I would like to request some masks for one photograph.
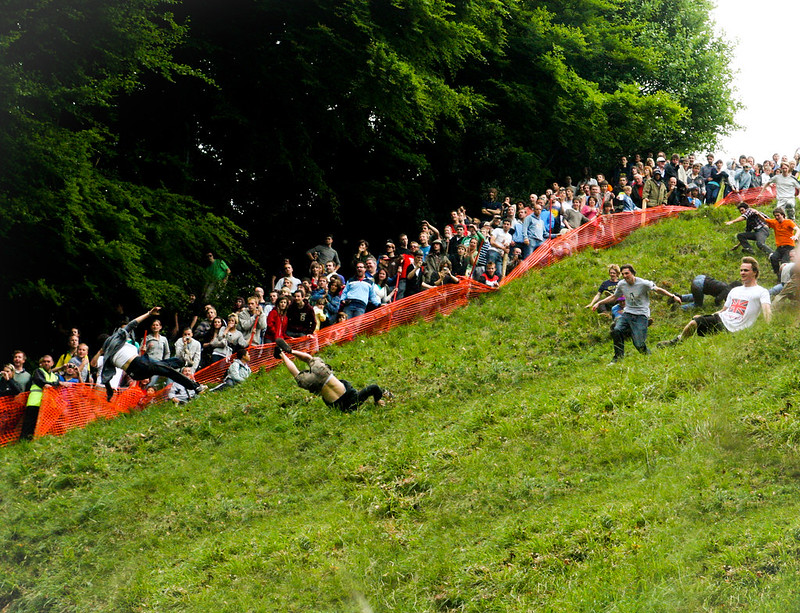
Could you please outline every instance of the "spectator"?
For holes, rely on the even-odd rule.
[[[759,196],[763,193],[767,185],[772,184],[776,185],[777,206],[782,208],[785,212],[785,216],[789,221],[794,220],[795,214],[796,192],[800,187],[800,183],[791,174],[791,168],[789,162],[781,162],[780,167],[780,173],[776,174],[767,181],[760,191]]]
[[[287,309],[287,316],[286,337],[297,338],[313,334],[316,327],[316,319],[313,307],[312,308],[308,302],[302,289],[298,289],[294,294],[294,299]]]
[[[287,261],[286,261],[283,268],[284,276],[279,279],[275,284],[274,289],[280,291],[286,287],[290,293],[293,293],[301,283],[301,280],[293,276],[293,266]]]
[[[467,247],[463,244],[458,244],[456,251],[456,255],[452,259],[452,273],[459,276],[468,276],[468,271],[470,267],[470,260],[467,254]]]
[[[225,339],[226,329],[225,325],[221,317],[216,316],[213,320],[209,340],[202,345],[205,352],[209,356],[208,365],[225,358],[230,354],[227,349],[227,344]]]
[[[204,345],[212,338],[212,323],[217,316],[217,311],[212,305],[208,304],[204,306],[205,319],[198,323],[193,332],[193,337]]]
[[[309,268],[310,280],[310,285],[313,290],[317,288],[321,278],[327,279],[325,275],[324,268],[322,264],[316,261],[315,261],[310,264]]]
[[[347,313],[349,319],[362,315],[366,310],[368,303],[376,306],[380,306],[380,301],[376,294],[372,283],[367,280],[366,275],[366,266],[364,262],[358,262],[356,265],[356,274],[354,278],[348,281],[342,294],[342,304],[341,311]]]
[[[267,327],[264,339],[266,343],[274,343],[276,339],[285,337],[287,324],[287,312],[290,300],[287,296],[281,295],[278,299],[275,306],[267,318]],[[329,285],[333,285],[332,281]]]
[[[419,233],[419,244],[417,249],[423,253],[423,261],[426,260],[431,249],[431,245],[429,241],[430,235],[424,231]]]
[[[563,211],[562,215],[568,229],[575,229],[588,222],[590,220],[580,212],[581,202],[581,198],[573,198],[571,207],[567,208]]]
[[[256,298],[259,306],[263,309],[265,309],[267,303],[266,300],[265,293],[263,288],[258,286],[254,288],[253,294]],[[319,266],[320,271],[323,269]]]
[[[125,371],[133,380],[140,381],[150,379],[150,385],[154,384],[152,378],[159,376],[165,376],[183,385],[200,393],[206,389],[206,387],[189,380],[173,368],[180,365],[180,361],[174,358],[169,358],[165,360],[154,360],[146,353],[140,357],[134,345],[129,341],[133,340],[135,331],[139,324],[149,317],[153,317],[159,314],[161,307],[153,307],[148,312],[141,315],[126,325],[120,327],[106,339],[102,349],[104,359],[102,374],[102,379],[107,391],[107,397],[110,403],[113,396],[113,390],[111,382],[115,375],[115,368],[119,368]]]
[[[533,212],[527,216],[524,221],[524,231],[526,237],[524,241],[525,247],[523,251],[523,258],[527,258],[536,248],[544,242],[545,230],[544,220],[541,218],[542,206],[537,200],[533,208]]]
[[[29,387],[31,379],[31,375],[25,370],[26,354],[20,350],[15,350],[12,355],[12,363],[14,367],[14,379],[19,384],[23,391],[26,391]]]
[[[421,223],[421,231],[425,232],[429,235],[429,240],[432,241],[437,240],[441,238],[441,234],[439,230],[427,221],[423,220]]]
[[[324,244],[320,244],[308,250],[306,253],[310,260],[320,263],[322,265],[330,261],[334,263],[334,270],[338,270],[341,266],[341,262],[337,251],[332,247],[333,241],[333,236],[329,234],[324,237]]]
[[[145,336],[143,351],[152,361],[162,361],[170,358],[171,355],[168,341],[161,333],[162,325],[160,319],[155,319],[150,323],[149,334]],[[150,387],[154,386],[158,380],[157,374],[150,380]]]
[[[655,168],[653,172],[653,177],[646,180],[643,189],[642,208],[645,209],[649,207],[657,206],[666,204],[667,198],[667,188],[662,179],[662,172],[659,168]]]
[[[222,260],[216,260],[212,251],[205,251],[204,257],[206,264],[203,273],[204,280],[202,294],[202,300],[206,300],[218,289],[226,284],[231,272],[227,264]]]
[[[77,353],[77,349],[80,343],[79,336],[74,334],[68,337],[67,351],[61,355],[56,363],[55,367],[60,369],[74,357]]]
[[[483,201],[482,210],[481,209],[482,215],[488,216],[499,215],[501,211],[501,207],[498,201],[498,192],[496,188],[489,188],[487,192],[487,198]]]
[[[39,368],[35,370],[31,378],[30,392],[28,396],[26,408],[23,414],[20,440],[28,440],[32,439],[36,427],[44,388],[56,387],[60,384],[57,375],[51,371],[54,365],[53,358],[49,355],[45,355],[40,358],[39,364]]]
[[[369,245],[367,241],[363,239],[359,241],[356,254],[352,257],[351,264],[353,269],[356,269],[358,264],[361,263],[365,264],[367,259],[371,254],[369,251]]]
[[[505,273],[506,275],[516,268],[522,261],[522,251],[520,247],[515,247],[512,249],[511,256],[506,265],[506,269]]]
[[[392,301],[396,292],[396,288],[390,287],[388,283],[388,272],[382,268],[377,271],[374,285],[376,294],[382,304],[388,304]]]
[[[263,309],[259,306],[257,297],[254,296],[247,299],[247,309],[238,313],[237,324],[237,328],[242,334],[246,341],[246,345],[251,344],[251,339],[256,339],[256,343],[262,341],[262,333],[266,328],[267,324],[266,320],[267,316]]]
[[[343,286],[345,282],[345,278],[340,274],[337,271],[334,263],[329,261],[325,264],[325,268],[326,276],[328,280],[329,284],[333,278],[338,278]]]
[[[193,338],[193,333],[191,327],[185,327],[182,332],[182,336],[175,342],[175,356],[182,361],[184,367],[189,367],[192,373],[198,369],[200,364],[202,348],[201,343]]]
[[[438,276],[438,272],[443,261],[447,261],[449,264],[449,259],[444,251],[442,241],[440,240],[435,240],[431,246],[431,250],[425,263],[425,282],[429,284],[433,284],[432,277],[434,274]]]
[[[90,382],[90,359],[88,358],[89,348],[85,342],[78,345],[76,356],[70,360],[77,365],[81,381],[86,382]]]
[[[215,391],[232,387],[241,383],[249,377],[252,373],[251,367],[249,366],[250,356],[247,348],[238,348],[235,353],[236,357],[230,365],[227,372],[223,383],[212,389]]]
[[[412,253],[409,247],[409,240],[407,234],[402,233],[398,236],[397,251],[398,255],[411,255]]]
[[[241,313],[245,310],[246,305],[246,301],[242,296],[238,296],[234,299],[234,303],[232,307],[232,312],[236,313],[237,315]]]
[[[168,391],[168,400],[177,405],[183,405],[194,398],[196,396],[196,392],[192,389],[188,389],[179,383],[173,382]],[[181,374],[188,379],[194,381],[194,372],[191,367],[186,366],[180,370]]]
[[[78,365],[71,361],[63,366],[61,371],[58,376],[59,382],[68,384],[81,383],[82,381],[79,374]]]
[[[513,241],[510,231],[511,227],[511,219],[504,219],[502,222],[502,227],[493,230],[489,242],[488,257],[488,261],[495,263],[495,268],[498,272],[498,276],[502,276],[503,260],[507,258]]]
[[[725,306],[721,311],[708,315],[696,315],[675,338],[658,343],[658,348],[678,344],[695,333],[699,336],[705,336],[724,330],[734,332],[745,329],[753,325],[757,319],[759,314],[763,312],[764,318],[769,322],[771,318],[771,303],[768,291],[757,283],[759,272],[758,262],[754,258],[747,256],[742,259],[740,266],[741,285],[730,290],[725,301]]]
[[[323,301],[328,291],[328,282],[326,277],[321,277],[318,284],[317,288],[312,291],[309,297],[309,301],[312,306],[318,305],[322,299]]]
[[[593,195],[590,195],[581,206],[581,212],[585,217],[591,221],[597,217],[600,213],[599,203],[597,198]]]
[[[366,278],[373,281],[378,268],[377,259],[373,256],[369,256],[365,262],[366,272]]]
[[[496,273],[496,266],[494,260],[487,263],[485,268],[485,272],[480,275],[479,282],[490,287],[494,288],[499,287],[500,277]]]
[[[333,279],[329,283],[328,292],[326,296],[326,301],[324,307],[324,312],[326,316],[326,325],[331,325],[336,322],[336,319],[340,309],[341,301],[341,293],[343,285],[338,277]]]
[[[0,375],[0,397],[14,396],[25,391],[15,379],[15,368],[13,364],[5,364]]]
[[[624,280],[619,282],[613,294],[595,303],[592,307],[593,311],[605,304],[609,304],[621,297],[625,297],[625,309],[621,316],[617,319],[612,330],[612,336],[614,348],[614,356],[611,363],[616,363],[624,359],[624,343],[626,336],[630,335],[637,350],[641,353],[650,354],[646,344],[650,313],[649,292],[654,291],[673,298],[677,303],[681,302],[680,297],[673,294],[666,290],[659,287],[651,281],[636,277],[634,268],[630,265],[625,265],[620,268]]]

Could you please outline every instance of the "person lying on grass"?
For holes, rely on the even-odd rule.
[[[285,366],[300,387],[320,396],[327,406],[334,407],[345,413],[354,411],[371,396],[376,405],[385,406],[386,400],[390,400],[394,397],[389,391],[372,384],[357,392],[348,381],[338,379],[332,372],[331,368],[321,359],[304,352],[293,350],[285,340],[279,338],[275,340]],[[307,370],[300,371],[290,357],[295,357],[309,365]]]
[[[759,268],[757,260],[749,256],[742,258],[740,266],[740,274],[742,285],[731,289],[727,296],[724,307],[721,311],[708,315],[697,315],[685,326],[682,332],[672,339],[659,342],[657,347],[664,347],[677,344],[696,333],[699,337],[709,335],[725,330],[733,332],[748,328],[753,325],[761,312],[768,323],[771,318],[771,302],[769,292],[758,284]]]

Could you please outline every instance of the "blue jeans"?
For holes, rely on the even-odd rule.
[[[364,314],[366,310],[366,304],[360,301],[355,300],[351,300],[347,305],[342,306],[341,311],[347,314],[348,320],[353,318]]]
[[[535,239],[529,238],[529,243],[531,244],[526,245],[522,244],[522,255],[523,259],[525,259],[532,254],[535,249],[545,241],[540,241]]]
[[[646,345],[648,325],[648,317],[641,315],[635,315],[624,312],[616,321],[611,333],[614,347],[614,361],[621,360],[624,356],[624,343],[626,336],[631,335],[634,346],[640,353],[649,354],[650,352]]]

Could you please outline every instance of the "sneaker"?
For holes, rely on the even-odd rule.
[[[273,357],[278,360],[281,359],[281,355],[282,353],[281,349],[278,345],[277,343],[276,343],[273,350]]]
[[[382,399],[387,401],[391,401],[394,400],[395,396],[394,395],[391,391],[387,390],[383,390],[382,393]]]
[[[658,342],[656,346],[659,348],[662,348],[675,345],[681,342],[681,338],[676,336],[672,339],[662,341]]]
[[[208,390],[208,386],[204,384],[200,384],[198,388],[195,390],[197,395],[198,394],[202,394]]]
[[[279,347],[281,351],[291,355],[292,353],[292,349],[290,345],[282,338],[278,338],[275,342],[277,347]]]

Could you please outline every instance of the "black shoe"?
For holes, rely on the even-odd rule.
[[[280,350],[291,355],[292,351],[291,347],[283,338],[279,338],[275,340],[276,346],[280,348]]]
[[[281,349],[276,342],[274,349],[273,350],[273,357],[276,359],[281,359],[281,353],[282,353]]]

